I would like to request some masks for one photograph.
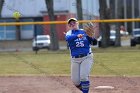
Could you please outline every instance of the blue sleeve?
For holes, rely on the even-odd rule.
[[[97,40],[94,38],[92,38],[88,36],[85,37],[89,40],[89,41],[91,45],[97,45]]]
[[[68,41],[72,41],[76,39],[77,37],[78,39],[77,35],[66,35],[65,37],[67,42]]]

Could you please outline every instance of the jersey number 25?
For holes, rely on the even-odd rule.
[[[84,47],[84,41],[79,41],[77,42],[76,43],[76,47]]]

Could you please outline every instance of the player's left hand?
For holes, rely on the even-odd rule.
[[[93,23],[90,22],[83,25],[85,26],[83,28],[86,33],[89,37],[94,37],[95,31],[94,29],[95,27]]]

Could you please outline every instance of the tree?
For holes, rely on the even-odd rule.
[[[20,25],[16,25],[16,38],[17,40],[21,40],[21,34]],[[20,18],[21,16],[20,12],[16,11],[13,13],[13,17],[15,18],[16,22],[20,22]]]
[[[110,27],[108,23],[100,23],[100,29],[102,37],[101,43],[101,47],[103,47],[104,48],[109,46],[109,42],[110,38],[109,39],[110,33]],[[106,0],[99,0],[99,4],[100,8],[99,11],[100,15],[100,19],[109,19],[110,17],[109,13],[110,14],[109,12],[111,11],[107,8]]]
[[[83,16],[82,5],[82,0],[76,0],[76,4],[77,12],[78,20],[83,20]],[[82,24],[78,25],[81,27],[79,28],[82,28]]]
[[[124,9],[125,5],[124,7],[124,1],[120,0],[110,0],[111,16],[111,18],[114,19],[121,19],[125,18],[124,15]],[[124,24],[125,23],[119,23],[121,22],[117,23],[114,23],[116,32],[116,35],[115,46],[121,46],[121,41],[120,36],[121,38],[120,31],[120,26]],[[128,12],[127,16],[131,14],[132,13]],[[130,8],[129,11],[131,11]]]
[[[118,19],[120,18],[121,12],[121,8],[120,4],[122,0],[116,0],[115,3],[115,18]],[[115,46],[118,46],[116,47],[121,46],[121,44],[120,41],[121,43],[120,38],[120,28],[119,28],[121,23],[116,23],[116,35]],[[120,2],[119,3],[119,1],[120,1]]]
[[[0,19],[2,14],[2,12],[1,14],[3,6],[4,2],[4,0],[0,0]]]
[[[51,24],[50,26],[50,30],[51,42],[51,50],[58,50],[59,48],[58,39],[56,31],[55,24]],[[45,0],[46,5],[47,7],[49,18],[50,21],[54,21],[55,19],[54,11],[53,4],[53,0]]]

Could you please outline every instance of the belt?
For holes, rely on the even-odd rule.
[[[72,56],[72,58],[81,58],[86,56],[92,53],[87,53],[89,54],[80,54],[76,56]]]

